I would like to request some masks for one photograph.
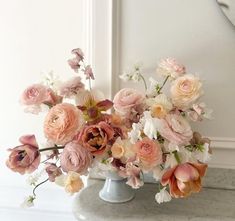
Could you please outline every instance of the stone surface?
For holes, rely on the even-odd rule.
[[[204,188],[199,194],[195,194],[191,197],[186,199],[173,199],[171,202],[163,204],[157,204],[154,199],[155,194],[158,188],[157,184],[146,184],[143,188],[136,190],[136,195],[135,199],[129,202],[121,204],[113,204],[104,202],[99,198],[98,194],[103,185],[103,181],[99,180],[93,180],[75,199],[73,205],[73,211],[77,220],[96,221],[136,221],[140,220],[151,221],[222,221],[230,221],[235,220],[235,191],[231,190],[212,189]]]

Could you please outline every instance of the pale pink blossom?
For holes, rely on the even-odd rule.
[[[136,143],[135,148],[137,158],[140,162],[141,166],[145,171],[149,171],[155,167],[156,166],[162,163],[162,151],[160,145],[157,141],[152,140],[146,137]]]
[[[162,119],[161,122],[162,122],[159,131],[162,137],[163,137],[169,141],[169,142],[174,143],[179,145],[182,144],[188,144],[191,139],[193,135],[193,133],[189,124],[186,120],[186,119],[181,116],[182,115],[172,114],[168,114],[165,119]]]
[[[68,63],[72,69],[76,72],[78,72],[78,68],[79,69],[81,65],[80,62],[83,61],[84,57],[84,55],[81,49],[79,48],[75,49],[73,49],[71,53],[75,55],[75,57],[71,59],[68,60]]]
[[[61,169],[59,167],[58,168],[56,164],[52,163],[47,163],[46,166],[45,170],[48,175],[48,179],[52,182],[54,182],[56,177],[60,176],[62,173]]]
[[[93,71],[90,65],[87,65],[85,68],[84,73],[86,77],[86,79],[90,79],[94,80],[95,79],[94,76]]]
[[[83,90],[84,90],[84,85],[81,81],[81,78],[79,77],[74,77],[60,85],[59,92],[61,96],[68,97],[75,95],[76,95]]]
[[[7,167],[11,169],[12,171],[20,173],[20,174],[31,173],[37,169],[39,165],[40,161],[40,154],[36,140],[34,135],[27,135],[20,137],[20,141],[22,145],[20,145],[12,149],[9,149],[10,153],[9,157],[6,163]]]
[[[192,121],[202,121],[204,117],[205,118],[209,119],[211,118],[210,114],[211,116],[212,110],[205,107],[207,106],[203,103],[199,103],[201,104],[193,104],[192,107],[187,113],[189,117]]]
[[[169,76],[173,79],[177,79],[176,78],[181,76],[181,75],[185,74],[185,66],[179,63],[176,59],[172,58],[165,58],[167,59],[162,59],[159,64],[157,69],[157,73],[165,77]]]
[[[75,141],[74,141],[67,144],[66,145],[60,157],[61,166],[63,171],[66,172],[72,171],[76,172],[80,174],[86,174],[88,169],[91,165],[93,158],[91,153],[85,148]]]

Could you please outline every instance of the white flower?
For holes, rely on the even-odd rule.
[[[140,73],[136,72],[132,74],[134,75],[131,76],[131,79],[134,80],[132,81],[136,83],[140,81],[141,80],[141,76]]]
[[[34,202],[32,202],[36,199],[35,198],[34,196],[29,196],[27,197],[26,197],[22,204],[19,206],[22,208],[26,208],[33,207],[34,206]]]
[[[169,167],[172,168],[177,165],[178,165],[178,163],[176,159],[174,154],[172,153],[168,154],[167,155],[164,167],[167,168]]]
[[[172,200],[170,199],[172,199],[170,195],[166,189],[166,187],[164,187],[164,188],[160,190],[160,192],[155,195],[155,199],[159,204],[164,202],[168,202]]]
[[[152,117],[150,112],[149,111],[145,111],[144,114],[144,118],[143,116],[142,121],[144,121],[144,128],[143,130],[146,136],[147,136],[151,139],[157,139],[157,132],[160,127],[161,123],[161,121],[159,119],[155,118]]]
[[[203,163],[208,163],[206,162],[210,161],[211,157],[211,154],[209,152],[209,145],[210,144],[206,143],[202,146],[204,147],[203,151],[197,150],[194,152],[194,157],[198,160]]]
[[[148,97],[153,97],[157,95],[157,90],[156,90],[158,86],[159,88],[159,82],[157,82],[154,78],[150,77],[149,79],[150,83],[150,86],[148,88],[146,94],[147,92]]]
[[[36,172],[33,174],[29,176],[28,177],[26,181],[29,185],[31,185],[35,186],[41,176],[45,173],[45,169],[40,170],[42,171]]]
[[[41,74],[45,76],[43,76],[43,81],[42,83],[46,86],[50,87],[52,90],[57,91],[58,91],[59,88],[61,84],[61,82],[58,75],[57,75],[53,73],[55,72],[51,71],[47,73],[43,73]]]
[[[141,137],[141,132],[143,128],[143,125],[140,123],[133,123],[132,125],[132,129],[129,133],[128,131],[128,137],[130,138],[130,142],[134,144],[139,140],[143,139]]]
[[[124,73],[118,77],[120,77],[120,79],[121,79],[125,82],[129,81],[131,78],[130,74],[126,73]]]

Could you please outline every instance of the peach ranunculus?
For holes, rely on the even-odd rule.
[[[165,77],[170,76],[172,80],[173,79],[177,79],[176,78],[181,76],[184,74],[185,74],[185,66],[179,63],[178,62],[176,59],[172,58],[165,58],[167,59],[162,59],[159,64],[157,69],[157,73]]]
[[[169,114],[165,117],[166,118],[161,120],[161,126],[159,130],[161,136],[168,140],[170,142],[178,145],[183,144],[188,144],[191,139],[193,135],[193,133],[189,124],[181,115],[173,114]]]
[[[66,103],[62,103],[57,105],[50,109],[50,110],[45,119],[44,124],[44,131],[45,135],[48,139],[56,144],[63,145],[71,141],[81,126],[83,121],[82,118],[81,111],[77,109],[74,105]]]
[[[143,105],[143,103],[145,99],[143,95],[138,91],[134,89],[126,88],[123,89],[121,89],[115,96],[113,101],[114,105],[114,108],[117,113],[121,115],[126,115],[130,114],[131,111],[139,108],[137,107]]]
[[[185,75],[176,79],[173,83],[171,87],[171,96],[173,104],[177,107],[184,109],[188,107],[199,98],[202,94],[202,84],[198,77],[193,76],[195,75],[188,74],[186,75]]]
[[[80,176],[81,175],[77,173],[72,171],[69,171],[65,179],[64,185],[65,189],[65,191],[71,194],[75,193],[80,191],[84,186],[83,182]]]
[[[139,141],[135,144],[135,147],[137,158],[140,162],[143,169],[143,170],[148,171],[152,169],[156,166],[162,163],[162,151],[160,145],[157,141],[152,140],[146,137]]]
[[[195,163],[185,163],[176,166],[166,171],[162,177],[161,182],[162,185],[165,186],[169,183],[170,192],[171,196],[177,198],[187,197],[188,196],[192,193],[199,192],[201,189],[201,179],[205,174],[207,168],[207,164]]]
[[[110,141],[112,141],[114,137],[114,129],[107,123],[103,121],[102,121],[97,124],[84,127],[77,137],[78,141],[82,143],[82,146],[86,148],[94,155],[98,155],[102,154],[109,145]]]
[[[61,167],[64,172],[72,171],[76,172],[80,174],[86,174],[88,169],[92,162],[93,158],[91,154],[87,149],[82,146],[76,141],[71,141],[73,142],[68,143],[63,150],[63,151],[60,157]]]
[[[40,154],[36,140],[34,135],[24,135],[26,136],[22,136],[19,140],[23,144],[12,149],[10,149],[11,152],[8,159],[6,163],[7,167],[11,169],[12,171],[20,173],[20,174],[31,173],[37,169],[40,163]]]

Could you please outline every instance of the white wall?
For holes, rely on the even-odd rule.
[[[234,97],[235,93],[235,29],[227,20],[218,6],[216,1],[208,0],[149,0],[145,1],[141,0],[121,0],[119,6],[119,25],[118,29],[119,37],[118,45],[119,49],[119,69],[116,73],[116,76],[137,61],[143,61],[148,73],[147,78],[151,75],[154,76],[157,63],[160,58],[168,56],[176,58],[186,65],[189,72],[197,73],[204,81],[205,96],[203,98],[210,107],[214,109],[214,120],[202,123],[198,128],[205,135],[213,138],[214,154],[212,163],[214,166],[235,168],[235,101]],[[129,86],[129,84],[120,82],[119,88]]]

